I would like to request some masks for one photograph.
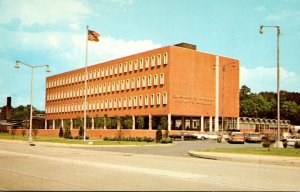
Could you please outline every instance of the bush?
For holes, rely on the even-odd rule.
[[[283,144],[284,148],[287,148],[287,141],[284,141]]]
[[[265,148],[270,147],[270,142],[262,142],[262,146]]]
[[[21,133],[23,137],[25,136],[26,132],[26,130],[24,128]]]
[[[300,141],[296,141],[295,144],[295,148],[300,148]]]
[[[172,143],[173,141],[173,139],[168,137],[169,138],[163,138],[161,141],[161,143],[167,144],[165,143]]]

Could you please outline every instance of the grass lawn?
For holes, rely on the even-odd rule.
[[[300,149],[298,148],[271,148],[270,146],[269,150],[266,148],[260,147],[262,148],[219,148],[215,149],[197,150],[200,152],[211,152],[230,153],[240,154],[259,155],[264,155],[279,156],[296,157],[300,157]]]
[[[57,136],[41,136],[37,135],[35,139],[33,136],[33,140],[37,142],[45,142],[54,143],[73,144],[79,144],[88,145],[89,140],[90,141],[93,141],[93,145],[145,145],[156,144],[158,143],[152,142],[139,142],[123,141],[117,142],[119,141],[107,141],[90,139],[85,141],[76,139],[70,139],[60,138]],[[0,133],[0,139],[9,140],[15,140],[28,141],[28,135],[25,135],[24,137],[21,135],[13,135],[6,133]]]

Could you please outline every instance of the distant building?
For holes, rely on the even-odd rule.
[[[196,46],[184,43],[173,46],[168,46],[93,65],[88,67],[87,108],[87,115],[91,122],[90,129],[106,129],[106,127],[95,127],[94,122],[96,117],[123,117],[129,115],[133,121],[132,129],[139,129],[136,125],[137,117],[142,116],[145,121],[144,130],[155,130],[161,117],[167,117],[168,130],[216,131],[220,131],[222,122],[231,128],[238,129],[239,122],[239,60],[197,51]],[[75,128],[74,119],[83,118],[84,102],[84,92],[85,68],[82,68],[47,77],[46,82],[46,129],[57,129],[67,121],[71,123],[71,129]]]

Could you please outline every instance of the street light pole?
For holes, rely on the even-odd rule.
[[[277,29],[277,143],[277,148],[283,148],[282,142],[280,142],[280,26],[267,26],[261,25],[260,28],[260,34],[263,34],[263,29],[264,27],[275,28]]]
[[[30,125],[29,136],[28,140],[30,144],[31,143],[33,142],[32,137],[32,127],[33,111],[33,96],[34,80],[33,82],[34,78],[33,79],[34,75],[34,69],[36,68],[47,67],[46,72],[50,72],[49,65],[41,65],[35,66],[24,63],[20,61],[16,61],[16,63],[15,68],[19,68],[20,66],[20,64],[22,64],[26,66],[31,68],[31,85],[30,102]]]

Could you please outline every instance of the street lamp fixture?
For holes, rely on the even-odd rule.
[[[31,68],[32,69],[31,72],[31,87],[30,104],[30,129],[28,141],[29,141],[30,145],[33,143],[32,136],[32,125],[33,111],[33,107],[32,103],[33,97],[33,79],[34,73],[33,73],[35,68],[39,68],[46,67],[46,72],[50,72],[49,65],[39,65],[35,66],[21,62],[22,61],[16,61],[15,68],[20,68],[20,64],[24,65]]]
[[[263,28],[276,28],[277,30],[277,136],[276,147],[279,148],[283,148],[283,145],[281,141],[280,143],[280,58],[280,43],[279,39],[280,35],[280,26],[267,26],[261,25],[259,30],[260,34],[263,34]]]

